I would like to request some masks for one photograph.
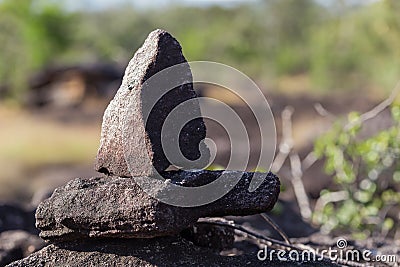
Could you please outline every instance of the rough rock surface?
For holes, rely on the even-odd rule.
[[[253,173],[240,173],[242,177],[232,190],[221,198],[209,204],[197,207],[188,208],[169,205],[152,198],[135,183],[133,178],[124,178],[115,176],[85,179],[78,178],[55,190],[52,196],[39,205],[36,215],[36,225],[41,231],[40,236],[45,239],[56,240],[62,240],[86,237],[142,238],[146,238],[178,234],[182,230],[191,226],[201,217],[209,217],[231,215],[246,215],[259,213],[271,210],[278,197],[280,185],[278,178],[271,173],[265,175],[264,182],[252,193],[248,189]],[[221,175],[222,171],[199,171],[193,172],[180,171],[167,173],[174,178],[174,183],[189,187],[205,184],[216,179]],[[226,170],[225,174],[236,176],[238,172]],[[161,194],[164,188],[157,189]]]
[[[157,266],[226,266],[293,266],[297,265],[306,266],[339,266],[328,261],[306,262],[299,263],[288,260],[286,261],[279,261],[276,257],[271,260],[259,261],[256,255],[257,251],[236,256],[220,256],[207,249],[196,247],[190,242],[180,238],[170,237],[152,239],[123,239],[83,240],[65,243],[52,244],[22,260],[15,262],[7,266],[12,267],[22,266],[27,267],[54,266],[144,266],[148,267]]]
[[[163,171],[171,164],[165,155],[161,143],[161,128],[168,115],[176,106],[188,100],[194,100],[184,109],[182,115],[188,112],[196,118],[185,125],[179,135],[179,144],[182,154],[188,159],[193,161],[199,158],[202,153],[209,153],[205,145],[199,146],[200,141],[206,137],[206,129],[200,113],[200,109],[192,83],[192,75],[189,66],[182,53],[181,47],[177,40],[168,33],[162,30],[155,30],[149,34],[143,45],[135,54],[128,65],[121,85],[114,98],[106,109],[103,119],[100,146],[94,168],[99,172],[123,177],[140,176],[151,176],[156,171]],[[164,73],[155,84],[149,85],[145,82],[156,73],[167,68],[182,63],[174,73]],[[187,83],[177,87],[168,88],[168,84],[179,81]],[[174,137],[168,135],[173,133],[165,132],[164,136],[169,140]],[[175,125],[171,128],[176,128],[181,125]],[[200,168],[204,166],[195,166],[194,168]],[[129,166],[125,161],[129,159]],[[157,102],[158,96],[162,96]]]
[[[17,260],[21,259],[42,248],[45,244],[43,240],[37,236],[24,231],[18,230],[12,231],[7,231],[0,234],[0,267]]]

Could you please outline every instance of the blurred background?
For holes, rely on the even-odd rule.
[[[316,141],[319,149],[314,156],[319,159],[300,175],[312,213],[300,212],[297,204],[299,200],[293,187],[293,164],[287,161],[275,167],[282,180],[281,205],[277,205],[275,215],[293,214],[317,228],[324,224],[326,232],[348,227],[366,237],[374,233],[395,236],[398,231],[400,197],[397,193],[400,176],[396,140],[396,109],[390,106],[363,128],[363,141],[385,131],[389,137],[379,137],[360,148],[360,142],[353,133],[332,132],[331,126],[342,117],[357,121],[361,113],[368,111],[390,95],[400,76],[400,2],[396,0],[365,1],[359,0],[253,0],[249,1],[129,0],[110,1],[100,0],[73,1],[59,0],[0,0],[0,202],[5,203],[35,203],[35,199],[73,178],[95,176],[92,165],[98,148],[102,113],[118,88],[126,65],[151,30],[158,28],[166,29],[177,38],[188,61],[207,60],[228,64],[250,76],[264,92],[275,116],[278,129],[278,142],[283,142],[281,113],[290,115],[293,137],[289,139],[291,147],[303,159],[313,150]],[[239,102],[222,90],[202,86],[198,93],[221,99],[230,103],[240,112],[246,113]],[[370,161],[366,160],[365,168],[352,174],[354,158],[360,159],[384,142],[384,149]],[[369,175],[384,159],[387,148],[392,150],[392,162],[380,183],[381,171],[376,175]],[[318,202],[323,194],[335,192],[354,192],[359,189],[361,197],[345,195],[337,199],[323,198],[324,202]],[[225,154],[219,154],[214,165],[224,165]],[[348,162],[348,166],[337,165],[338,159]],[[318,210],[319,214],[314,214],[314,206],[319,203]],[[219,133],[211,127],[210,135]],[[308,229],[296,236],[309,234]],[[390,104],[398,102],[394,96]],[[382,207],[389,207],[382,215]],[[360,207],[368,207],[363,214]],[[344,168],[346,177],[339,171]],[[385,227],[375,227],[384,222]],[[329,137],[322,135],[330,131]]]

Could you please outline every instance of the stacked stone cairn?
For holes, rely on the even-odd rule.
[[[101,142],[95,165],[96,170],[104,175],[100,177],[85,179],[78,178],[55,190],[50,198],[43,201],[38,207],[36,213],[36,226],[40,231],[40,237],[47,241],[48,245],[41,250],[20,261],[14,262],[10,266],[242,266],[256,266],[261,264],[255,254],[227,257],[214,252],[233,243],[233,232],[221,226],[214,226],[197,223],[200,218],[232,215],[237,216],[257,214],[271,210],[278,198],[280,186],[278,178],[271,173],[265,173],[263,183],[255,190],[250,193],[248,189],[254,173],[233,171],[179,170],[166,171],[171,164],[164,153],[161,144],[161,127],[169,112],[180,103],[197,97],[193,89],[192,78],[189,66],[183,55],[180,43],[164,30],[155,30],[149,34],[142,47],[137,51],[127,67],[121,86],[105,112],[102,125]],[[213,202],[200,206],[184,207],[167,204],[148,194],[135,180],[139,178],[143,181],[152,181],[155,173],[159,173],[171,183],[185,187],[198,187],[214,181],[223,174],[228,177],[241,177],[229,192]],[[158,72],[177,64],[182,64],[187,67],[182,73],[189,82],[170,91],[155,105],[145,123],[142,115],[145,108],[145,81]],[[200,116],[183,127],[180,141],[182,154],[189,159],[197,159],[203,152],[201,142],[206,136],[206,128],[200,113],[198,102],[193,101],[192,112]],[[151,191],[157,195],[163,195],[167,189],[163,182],[154,184]]]

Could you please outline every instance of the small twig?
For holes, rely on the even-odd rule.
[[[292,121],[292,117],[294,110],[292,107],[288,106],[282,111],[282,138],[281,142],[279,146],[279,150],[271,169],[274,173],[280,171],[284,163],[293,150],[294,145],[293,136]],[[310,206],[310,204],[302,180],[303,171],[302,170],[302,164],[298,155],[299,154],[297,154],[290,156],[292,178],[291,180],[299,207],[301,215],[305,220],[310,220],[312,212]],[[312,158],[313,155],[310,152],[309,156],[305,159],[308,165],[307,168],[313,164],[317,160]]]
[[[275,244],[280,246],[283,248],[285,248],[299,250],[296,246],[277,240],[274,239],[252,231],[241,225],[237,225],[232,221],[228,221],[221,218],[202,218],[196,223],[205,224],[209,224],[223,226],[231,228],[247,234],[248,235],[258,240],[261,240],[270,244]]]
[[[329,203],[341,201],[348,199],[349,195],[347,191],[338,191],[336,192],[329,192],[319,197],[316,203],[314,208],[314,212],[321,212],[324,207]]]
[[[391,204],[387,203],[380,211],[378,215],[380,220],[375,228],[379,228],[377,227],[380,223],[381,222],[383,222],[386,217],[388,212],[393,208],[393,204]],[[389,229],[382,227],[380,235],[385,239],[389,232]]]
[[[322,254],[316,253],[316,250],[309,246],[304,246],[303,244],[295,245],[285,243],[281,241],[270,238],[252,231],[240,225],[236,225],[233,221],[228,221],[222,218],[203,218],[196,223],[201,224],[206,224],[222,226],[231,228],[240,232],[244,233],[250,237],[254,238],[263,244],[264,241],[267,245],[271,246],[275,245],[275,246],[289,250],[303,251],[312,250],[317,255],[321,257],[325,260],[330,262],[333,260],[327,257]],[[338,257],[335,261],[339,264],[357,267],[361,266],[365,266],[365,265],[357,262],[344,260]]]
[[[346,124],[344,130],[348,130],[355,125],[359,123],[361,124],[362,123],[377,116],[378,115],[393,103],[400,91],[400,80],[392,91],[388,98],[387,98],[379,104],[370,110],[360,115],[359,119],[357,121],[353,121]]]
[[[290,245],[291,243],[288,237],[280,227],[267,215],[262,213],[260,214],[263,219],[268,222],[271,227],[277,232],[279,233],[282,238],[283,238],[286,243]]]
[[[308,220],[311,218],[312,212],[310,205],[303,182],[302,181],[302,175],[303,175],[301,163],[299,156],[297,153],[292,153],[290,156],[291,169],[292,173],[292,177],[291,181],[298,204],[300,211],[301,216],[305,219]]]
[[[335,119],[336,117],[336,116],[323,107],[321,103],[320,104],[319,102],[314,104],[314,108],[319,115],[323,117],[326,117],[330,119]]]
[[[393,240],[399,240],[400,238],[400,228],[397,228],[397,230],[395,232]]]
[[[318,159],[313,151],[312,151],[307,154],[307,155],[302,161],[301,163],[303,172],[309,169]]]
[[[293,147],[292,128],[292,122],[291,118],[294,111],[293,107],[287,106],[282,112],[281,116],[282,120],[282,139],[279,146],[279,150],[271,168],[271,171],[277,173],[281,169],[289,154]]]

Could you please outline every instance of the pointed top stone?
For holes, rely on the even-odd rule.
[[[200,141],[205,138],[206,130],[200,111],[196,93],[193,89],[192,78],[190,67],[182,53],[182,49],[177,40],[166,31],[157,29],[149,34],[142,47],[138,49],[126,68],[122,83],[114,98],[110,103],[104,114],[101,133],[101,139],[95,165],[95,169],[100,172],[124,177],[137,176],[152,176],[155,171],[162,172],[172,164],[164,153],[162,139],[172,143],[178,139],[180,150],[185,158],[192,161],[198,159],[204,151],[207,155],[208,151],[203,144],[201,153],[199,147]],[[189,103],[184,110],[180,110],[182,117],[189,113],[194,119],[183,125],[173,125],[166,130],[163,129],[163,125],[170,112],[180,104],[187,101]],[[182,128],[178,136],[174,135],[173,130]],[[171,66],[180,66],[173,69],[169,72]]]

